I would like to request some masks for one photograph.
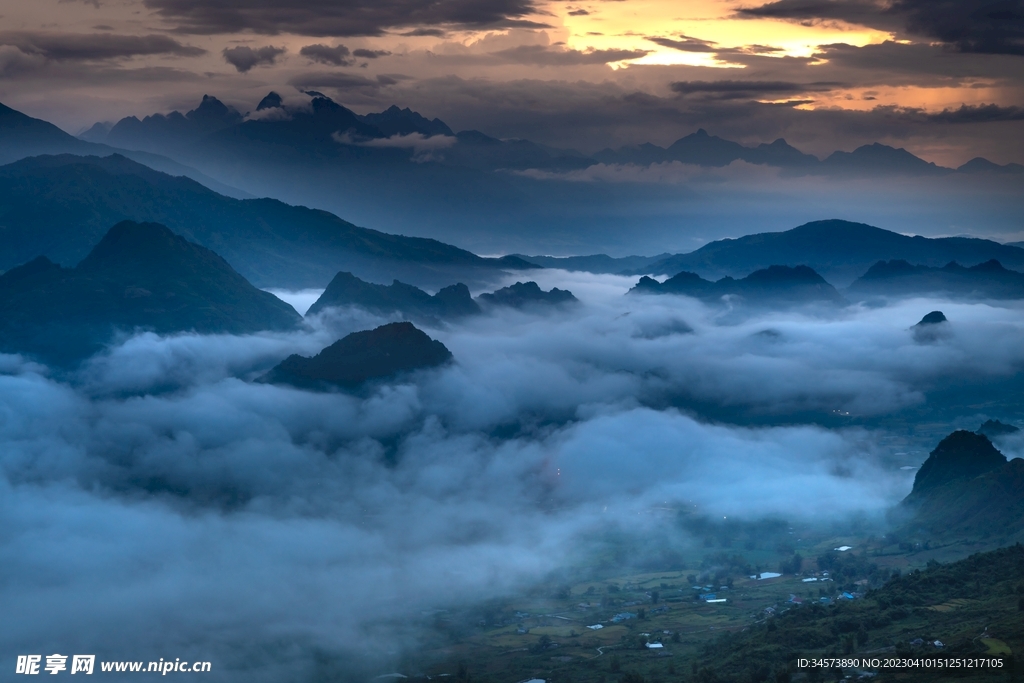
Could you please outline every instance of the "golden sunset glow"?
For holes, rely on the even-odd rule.
[[[611,2],[583,6],[589,14],[579,16],[564,12],[560,17],[569,34],[567,44],[569,48],[624,49],[651,50],[650,54],[640,59],[630,60],[630,64],[685,65],[714,67],[739,66],[726,59],[718,59],[706,52],[692,52],[659,45],[649,38],[678,39],[682,36],[693,40],[706,42],[710,48],[726,50],[745,49],[769,56],[811,57],[820,45],[841,42],[858,47],[891,39],[893,34],[837,22],[809,26],[769,19],[739,19],[735,17],[736,3],[711,0],[683,3],[666,0],[643,0],[634,2]]]

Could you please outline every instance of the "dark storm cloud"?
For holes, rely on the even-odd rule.
[[[305,46],[300,49],[300,55],[309,59],[312,61],[337,66],[346,66],[351,65],[355,62],[351,57],[351,52],[345,45],[339,45],[332,47],[321,44],[313,44]]]
[[[884,4],[871,0],[777,0],[759,6],[740,9],[737,12],[739,16],[756,18],[770,18],[800,20],[836,20],[865,25],[878,26],[884,18]]]
[[[109,33],[82,34],[24,32],[0,32],[0,45],[12,45],[27,54],[40,55],[48,59],[60,61],[78,61],[101,60],[150,55],[197,56],[207,53],[204,49],[183,44],[167,36],[153,34],[141,36],[122,35]]]
[[[663,46],[686,52],[707,53],[718,52],[719,50],[713,41],[706,41],[699,39],[686,36],[680,36],[680,39],[675,39],[663,37],[648,37],[647,40]]]
[[[441,29],[421,28],[410,30],[399,34],[403,36],[416,37],[444,37],[449,33],[446,31]]]
[[[392,53],[386,50],[375,50],[360,48],[353,51],[353,56],[369,59],[375,59],[386,56],[390,56]]]
[[[804,83],[773,81],[724,80],[720,81],[687,81],[675,82],[671,84],[671,90],[683,95],[698,94],[706,94],[724,99],[754,98],[764,96],[773,96],[799,94],[811,92],[825,92],[844,87],[841,83],[830,82]]]
[[[837,20],[939,41],[960,52],[975,53],[1024,55],[1024,0],[897,0],[891,4],[858,0],[777,0],[760,6],[738,10],[738,15],[748,17],[790,19],[805,22]]]
[[[236,68],[237,72],[244,73],[259,65],[269,65],[274,64],[277,58],[286,52],[286,48],[279,48],[271,46],[266,46],[254,49],[247,46],[239,46],[232,48],[225,48],[222,53],[226,61]]]
[[[543,45],[524,45],[489,53],[490,56],[504,62],[542,66],[569,66],[602,64],[643,57],[649,51],[615,49],[593,50],[586,51],[558,49]]]
[[[510,27],[543,28],[547,25],[523,19],[537,10],[533,0],[354,0],[342,2],[331,0],[298,0],[287,3],[252,3],[247,0],[145,0],[145,5],[176,25],[180,32],[206,34],[248,32],[263,34],[293,33],[311,36],[337,36],[380,35],[392,29],[434,27],[494,28]]]
[[[930,112],[920,109],[913,108],[879,107],[880,112],[890,108],[895,114],[905,117],[910,120],[923,121],[936,123],[965,124],[1018,121],[1024,120],[1024,107],[1014,106],[1002,106],[994,104],[984,104],[980,105],[963,105],[956,109],[945,109],[940,112]]]

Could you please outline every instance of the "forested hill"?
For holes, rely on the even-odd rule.
[[[1004,670],[998,673],[977,669],[956,672],[955,678],[971,680],[1020,680],[1020,653],[1024,651],[1024,546],[1017,544],[945,565],[930,563],[929,568],[894,577],[883,586],[858,599],[785,607],[748,629],[721,637],[706,646],[692,668],[693,680],[709,683],[720,681],[784,682],[797,679],[796,659],[803,657],[970,656],[1004,657]],[[878,680],[925,681],[946,680],[955,675],[947,671],[881,671]],[[805,680],[835,680],[838,672],[810,672]]]

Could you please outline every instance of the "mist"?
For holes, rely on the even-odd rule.
[[[611,530],[687,553],[694,542],[673,515],[644,515],[655,507],[751,521],[772,517],[813,525],[865,518],[883,526],[885,512],[909,491],[914,471],[935,443],[927,430],[909,438],[886,421],[906,411],[929,409],[929,392],[948,383],[1011,379],[1024,365],[1019,308],[920,299],[830,311],[728,311],[676,296],[624,296],[636,279],[540,270],[539,283],[573,290],[581,304],[547,312],[504,310],[425,330],[452,350],[456,363],[350,393],[317,393],[251,381],[291,353],[313,354],[343,335],[390,321],[355,308],[327,310],[297,332],[242,336],[144,333],[123,339],[73,372],[63,374],[16,356],[0,356],[0,559],[5,569],[0,595],[8,616],[0,628],[0,648],[6,653],[85,653],[118,660],[186,659],[214,662],[208,681],[322,680],[327,670],[359,676],[384,673],[424,642],[432,610],[466,607],[524,590],[585,562]],[[909,330],[925,313],[938,308],[950,319],[951,333],[924,344]]]

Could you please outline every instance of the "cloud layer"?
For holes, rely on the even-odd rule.
[[[1018,310],[942,303],[955,333],[934,344],[917,344],[907,327],[937,302],[919,301],[822,317],[804,312],[734,317],[678,297],[623,297],[627,278],[545,272],[543,285],[569,287],[585,303],[559,316],[509,311],[430,331],[453,351],[457,364],[355,394],[307,392],[248,381],[289,353],[311,354],[347,332],[383,322],[354,308],[328,311],[302,333],[245,337],[138,334],[66,378],[13,356],[0,356],[0,522],[5,530],[0,553],[7,578],[0,592],[10,618],[0,628],[0,652],[93,652],[107,659],[187,658],[214,661],[213,681],[314,680],[324,661],[349,674],[379,673],[420,642],[422,614],[515,593],[589,556],[603,531],[625,527],[641,546],[646,537],[688,553],[690,538],[669,518],[636,526],[637,514],[658,505],[751,519],[840,520],[849,515],[877,516],[907,492],[910,483],[876,427],[826,429],[793,422],[793,415],[844,413],[871,417],[922,405],[931,387],[967,377],[1011,378],[1024,363]],[[730,415],[747,426],[706,419],[709,414]]]

